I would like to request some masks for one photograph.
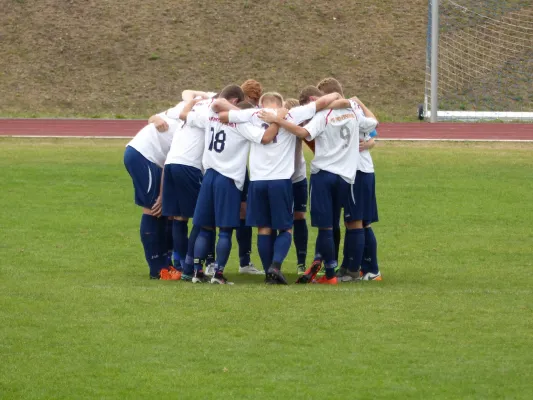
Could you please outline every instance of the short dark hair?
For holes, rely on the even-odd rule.
[[[236,99],[237,99],[237,103],[243,102],[244,98],[244,93],[240,86],[233,84],[227,86],[220,92],[219,97],[219,98],[223,98],[227,100]]]
[[[322,79],[317,86],[319,90],[326,94],[335,93],[335,92],[340,94],[343,95],[343,91],[342,86],[338,80],[332,77]]]
[[[247,101],[243,101],[235,105],[240,109],[248,109],[255,108],[255,106],[251,103]]]
[[[300,105],[304,105],[310,102],[310,97],[314,96],[315,97],[320,97],[324,95],[324,93],[320,91],[317,87],[310,85],[304,88],[300,93],[299,100]]]

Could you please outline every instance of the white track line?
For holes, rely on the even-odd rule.
[[[456,142],[520,142],[533,143],[533,139],[483,139],[439,138],[377,138],[378,141],[433,141]],[[99,136],[55,135],[0,135],[0,137],[21,138],[40,138],[71,139],[128,139],[132,140],[133,136]]]

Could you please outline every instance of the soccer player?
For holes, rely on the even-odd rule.
[[[171,218],[173,222],[173,239],[174,259],[181,259],[181,266],[176,266],[178,270],[183,271],[182,279],[186,281],[192,280],[193,272],[193,258],[194,244],[199,232],[199,227],[193,226],[189,236],[188,221],[193,216],[203,176],[202,161],[205,138],[205,129],[186,124],[174,136],[171,147],[165,162],[163,184],[163,202],[162,211],[163,215]],[[177,112],[178,117],[183,113],[190,113],[205,114],[213,99],[206,99],[202,96],[182,105]],[[194,93],[190,97],[198,93]]]
[[[359,156],[359,130],[369,132],[377,126],[377,121],[372,113],[361,103],[365,115],[359,118],[351,108],[325,110],[317,113],[309,123],[302,127],[264,113],[260,114],[267,122],[274,122],[301,138],[308,140],[315,139],[315,156],[311,165],[311,224],[319,229],[316,245],[315,260],[306,273],[298,278],[297,283],[305,283],[312,282],[321,268],[323,259],[326,267],[326,274],[316,282],[324,284],[337,284],[338,280],[334,273],[337,263],[333,234],[333,227],[340,218],[340,210],[344,207],[344,217],[347,229],[349,256],[355,260],[358,258],[362,259],[363,249],[360,249],[360,254],[354,254],[358,249],[355,242],[357,229],[363,232],[362,221],[355,219],[355,200],[353,196],[353,185],[355,181],[357,165],[352,162]],[[342,94],[342,89],[338,92]]]
[[[343,262],[344,266],[339,272],[342,282],[359,280],[359,268],[361,268],[361,279],[366,280],[382,280],[377,263],[377,242],[370,223],[378,221],[377,206],[375,191],[375,179],[373,163],[369,150],[374,146],[373,137],[377,134],[375,130],[369,133],[360,132],[360,149],[356,179],[354,186],[354,194],[357,206],[356,211],[356,218],[362,221],[364,231],[358,230],[353,233],[357,238],[357,259],[346,261],[346,248],[347,244],[345,236],[345,254]],[[317,86],[323,93],[342,92],[342,86],[336,78],[329,77],[320,81]],[[354,96],[351,107],[357,115],[364,117],[364,111],[358,98]],[[340,227],[338,223],[334,228],[334,235],[336,252],[337,256],[340,240]],[[360,262],[358,255],[362,248],[363,256]]]
[[[176,279],[174,275],[169,274],[169,249],[171,245],[168,238],[172,235],[168,228],[168,220],[161,217],[161,181],[162,169],[175,132],[179,129],[179,122],[171,118],[166,114],[175,111],[176,107],[165,112],[151,117],[148,125],[141,129],[133,139],[127,144],[124,156],[124,164],[132,179],[135,193],[135,203],[141,207],[143,211],[140,226],[140,238],[143,245],[146,260],[148,264],[150,279]]]
[[[354,186],[354,191],[360,217],[363,219],[363,224],[365,240],[363,258],[360,266],[351,264],[347,259],[345,250],[344,258],[342,265],[337,274],[342,282],[347,282],[359,280],[372,280],[381,281],[382,277],[378,267],[377,256],[377,241],[371,226],[371,224],[378,221],[378,212],[375,191],[375,178],[373,161],[369,151],[374,147],[375,143],[374,139],[377,135],[377,131],[375,130],[367,134],[360,133],[360,155],[356,178]],[[358,112],[363,112],[360,108]]]
[[[236,230],[236,237],[239,249],[239,274],[249,274],[253,275],[265,273],[255,267],[250,258],[252,242],[252,228],[245,223],[247,204],[248,187],[250,182],[248,169],[247,168],[242,192],[240,216],[240,225]],[[241,85],[244,95],[244,102],[249,103],[251,107],[258,107],[259,101],[263,91],[262,85],[257,81],[252,79],[248,79]],[[215,260],[214,256],[215,250],[215,241],[213,241],[213,246],[210,250],[207,257],[205,274],[211,277],[214,273],[215,267]],[[244,104],[239,107],[244,108]]]
[[[192,281],[198,283],[207,281],[203,272],[203,264],[211,246],[215,226],[219,229],[219,239],[216,246],[216,257],[215,272],[210,283],[219,284],[230,284],[223,273],[231,251],[231,238],[233,229],[239,227],[240,223],[241,193],[244,183],[245,173],[249,150],[250,142],[272,141],[277,133],[278,127],[274,124],[266,130],[249,124],[223,124],[216,113],[218,104],[224,103],[224,99],[236,98],[243,101],[244,95],[241,88],[236,85],[230,85],[223,90],[218,99],[209,109],[208,115],[202,116],[189,113],[187,117],[187,124],[202,126],[206,127],[206,139],[203,158],[203,166],[206,172],[201,187],[193,219],[195,225],[200,226],[201,230],[196,241],[194,251],[194,263],[195,275]]]

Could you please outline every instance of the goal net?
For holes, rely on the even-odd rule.
[[[431,36],[433,20],[431,11],[433,1],[439,1],[438,70],[438,110],[437,114],[438,120],[478,121],[483,120],[507,120],[527,122],[533,122],[533,0],[429,0],[429,11],[424,112],[426,119],[431,116],[431,72]]]

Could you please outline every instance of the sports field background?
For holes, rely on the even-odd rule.
[[[317,398],[403,399],[408,398],[531,398],[533,368],[531,363],[533,284],[532,269],[533,172],[532,143],[379,143],[374,152],[380,220],[375,226],[384,281],[340,285],[336,287],[309,286],[265,287],[260,277],[238,277],[235,243],[228,275],[238,283],[232,287],[149,280],[138,235],[139,211],[133,204],[131,182],[121,163],[125,140],[0,139],[0,188],[0,360],[0,398]],[[295,258],[293,248],[283,268],[294,280]],[[253,262],[260,264],[254,244]],[[311,229],[310,251],[316,234]]]

